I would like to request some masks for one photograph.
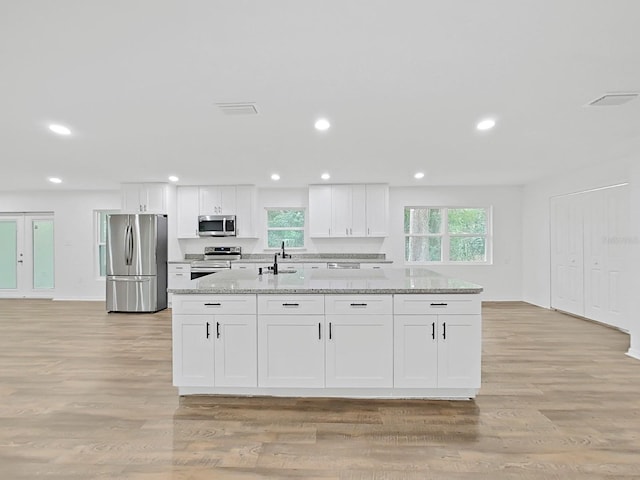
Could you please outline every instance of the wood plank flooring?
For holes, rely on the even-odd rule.
[[[522,303],[487,303],[483,308],[483,387],[475,401],[361,400],[206,397],[179,397],[171,382],[171,338],[169,310],[155,314],[105,314],[103,303],[36,300],[0,300],[0,479],[44,479],[59,480],[122,479],[140,480],[281,479],[402,480],[427,479],[640,479],[640,362],[624,355],[628,347],[628,336],[612,329]]]

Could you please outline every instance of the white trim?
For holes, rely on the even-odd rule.
[[[640,349],[630,348],[629,347],[628,353],[627,351],[626,355],[638,360],[640,360]]]

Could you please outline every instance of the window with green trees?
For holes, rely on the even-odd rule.
[[[406,263],[491,263],[490,239],[490,208],[414,207],[404,207],[405,259]]]
[[[304,248],[305,226],[305,210],[301,208],[291,208],[287,209],[283,208],[267,209],[267,248],[280,248],[284,240],[286,248]]]

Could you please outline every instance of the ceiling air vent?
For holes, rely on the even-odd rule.
[[[220,103],[216,104],[225,115],[254,115],[258,113],[255,103],[249,102],[242,102],[238,103]]]
[[[612,93],[610,94],[606,94],[588,103],[587,106],[617,106],[632,101],[640,95],[637,93]]]

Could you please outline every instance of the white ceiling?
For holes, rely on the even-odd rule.
[[[332,182],[387,182],[393,185],[473,185],[522,184],[558,171],[640,155],[640,98],[619,107],[584,107],[588,102],[607,92],[640,92],[640,1],[636,0],[386,0],[252,0],[7,0],[0,2],[0,190],[114,188],[122,181],[165,181],[170,173],[180,176],[180,184],[252,184],[274,186],[269,174],[280,172],[283,187],[320,183],[320,173],[330,171]],[[225,116],[215,104],[226,102],[256,102],[258,116]],[[61,138],[46,130],[51,122],[67,124],[75,134]],[[491,132],[476,132],[476,122],[491,115],[499,122]],[[330,119],[333,128],[321,134],[312,125],[321,115]],[[65,182],[55,187],[46,181],[49,176],[60,176]],[[421,182],[412,178],[417,170],[427,173]]]

